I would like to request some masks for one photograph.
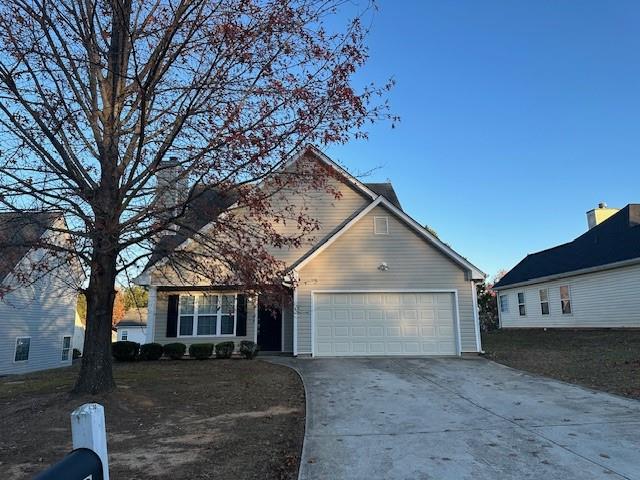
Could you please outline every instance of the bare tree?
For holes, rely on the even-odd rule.
[[[116,277],[140,270],[164,235],[188,228],[189,206],[213,192],[216,196],[232,199],[233,211],[221,217],[213,231],[193,237],[201,246],[198,260],[183,252],[180,264],[214,283],[232,282],[252,287],[274,282],[284,267],[270,255],[268,246],[295,246],[316,227],[314,219],[292,208],[273,208],[264,189],[253,188],[305,143],[328,144],[365,136],[368,122],[391,117],[383,97],[390,84],[354,90],[351,79],[368,58],[360,15],[335,32],[326,28],[328,18],[333,20],[342,0],[0,0],[0,121],[2,140],[0,156],[0,205],[4,210],[53,209],[64,212],[67,225],[59,231],[74,240],[66,246],[43,246],[79,258],[88,274],[86,337],[81,371],[74,391],[98,393],[113,388],[110,340]],[[276,189],[328,188],[327,172],[305,171],[276,180]],[[270,224],[295,220],[295,232],[282,233]],[[162,180],[171,168],[182,191]],[[212,261],[203,263],[202,253]]]

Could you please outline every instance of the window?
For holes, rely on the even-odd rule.
[[[62,356],[61,361],[65,361],[69,360],[69,356],[71,345],[71,336],[65,336],[63,337],[62,346]]]
[[[15,350],[14,361],[17,362],[27,361],[29,357],[30,343],[30,337],[18,337],[16,340],[16,345]]]
[[[123,330],[121,336],[121,340],[123,341],[127,341],[128,339],[128,332],[127,330]]]
[[[563,314],[572,314],[572,309],[570,295],[569,286],[560,286],[561,309]]]
[[[234,336],[236,331],[236,294],[220,294],[192,296],[188,295],[180,296],[179,309],[179,336]]]
[[[508,312],[508,296],[506,295],[500,295],[499,298],[500,307],[500,311],[504,313],[504,312]]]
[[[384,235],[388,234],[388,217],[384,216],[386,217],[374,217],[374,232],[375,234]]]
[[[548,289],[539,289],[539,294],[541,310],[542,315],[549,315]]]
[[[526,314],[525,297],[523,292],[519,292],[517,295],[518,299],[519,315],[521,316],[525,316]]]

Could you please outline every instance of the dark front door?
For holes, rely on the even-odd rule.
[[[257,340],[261,351],[282,351],[282,346],[281,342],[282,334],[282,314],[280,305],[259,301],[258,312],[258,333]]]

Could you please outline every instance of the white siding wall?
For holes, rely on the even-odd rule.
[[[8,295],[0,303],[0,374],[17,374],[71,365],[72,351],[70,351],[68,361],[62,361],[62,344],[64,335],[73,338],[76,302],[76,294],[59,279],[50,275],[36,282],[33,287],[20,289]],[[20,336],[31,337],[29,355],[29,360],[22,362],[14,362],[16,339]]]
[[[501,326],[505,328],[554,327],[582,327],[586,328],[611,327],[640,327],[640,265],[570,277],[520,288],[502,289],[499,294],[508,296],[509,312],[500,312]],[[572,314],[562,314],[559,288],[567,284],[570,290]],[[542,315],[538,291],[543,288],[548,288],[549,296],[550,315]],[[524,292],[526,303],[526,316],[519,316],[517,297],[517,292]]]
[[[134,326],[119,326],[117,332],[117,340],[122,342],[123,338],[122,337],[124,332],[127,332],[127,341],[135,342],[141,344],[141,345],[146,343],[146,327]]]
[[[301,269],[298,290],[298,307],[297,312],[298,332],[297,347],[299,355],[311,353],[311,292],[317,290],[385,290],[411,289],[438,290],[449,289],[458,291],[462,352],[477,352],[475,321],[473,310],[472,283],[466,279],[463,269],[448,258],[382,207],[376,207],[315,258]],[[374,235],[373,216],[388,216],[389,235]],[[378,266],[385,261],[389,267],[388,271],[379,271]]]

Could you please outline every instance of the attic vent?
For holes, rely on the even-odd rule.
[[[374,217],[374,233],[378,235],[385,235],[389,233],[388,230],[388,217],[384,216],[382,217]]]

